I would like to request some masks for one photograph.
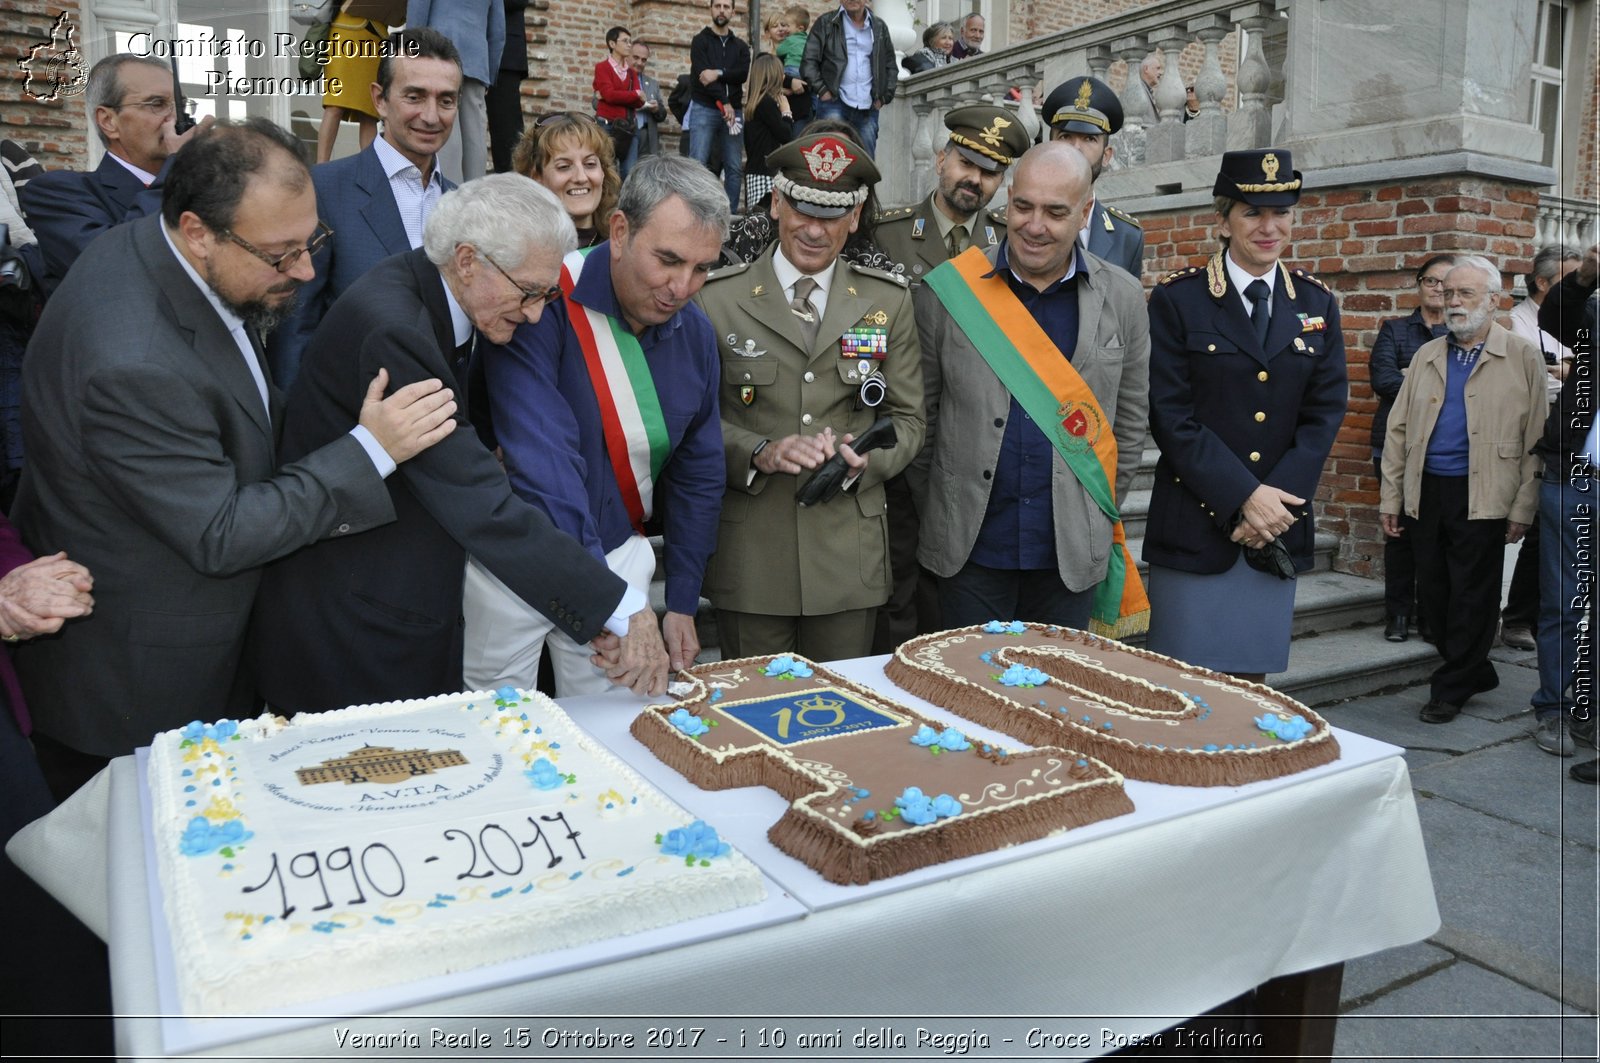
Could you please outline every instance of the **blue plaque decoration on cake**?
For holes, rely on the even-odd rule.
[[[781,746],[880,728],[902,726],[908,722],[876,707],[865,704],[839,688],[831,686],[800,691],[793,695],[777,696],[730,704],[720,702],[718,709],[774,743]]]

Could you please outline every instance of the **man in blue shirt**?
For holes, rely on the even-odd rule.
[[[717,389],[720,377],[716,338],[706,314],[690,303],[718,259],[729,221],[724,191],[706,169],[690,159],[673,155],[642,159],[623,189],[608,241],[565,260],[562,282],[567,300],[552,304],[537,323],[520,327],[507,346],[487,351],[485,369],[494,422],[512,486],[632,586],[647,593],[656,563],[643,526],[658,514],[665,534],[666,608],[663,630],[673,671],[693,665],[699,650],[695,619],[705,567],[715,545],[725,472]],[[560,632],[483,568],[469,561],[464,599],[465,633],[464,676],[468,689],[535,685],[541,649],[551,648],[558,696],[604,692],[611,683],[590,661],[590,651]]]
[[[808,36],[801,67],[803,79],[817,95],[816,117],[846,120],[858,132],[858,141],[869,155],[875,155],[880,109],[893,99],[898,82],[893,48],[886,25],[872,15],[865,0],[841,0],[841,7],[816,19]]]

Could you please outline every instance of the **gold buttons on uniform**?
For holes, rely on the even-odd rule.
[[[813,419],[811,414],[804,414],[801,419],[803,425],[810,425]]]
[[[1208,352],[1216,352],[1216,344],[1209,344],[1207,348]]]
[[[1269,373],[1263,370],[1258,373],[1257,376],[1258,380],[1265,383],[1269,378]]]
[[[1258,452],[1252,451],[1249,456],[1249,460],[1252,462],[1259,462],[1261,458],[1261,454]]]
[[[814,373],[810,371],[804,372],[803,380],[807,383],[814,382],[815,378]]]
[[[1267,414],[1263,411],[1257,411],[1254,416],[1255,421],[1259,423],[1265,421]]]

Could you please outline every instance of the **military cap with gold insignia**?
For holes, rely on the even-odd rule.
[[[1014,112],[1004,107],[989,105],[972,105],[948,111],[944,117],[945,126],[950,130],[949,142],[966,159],[986,171],[995,172],[1006,168],[1030,147],[1031,141]]]
[[[1105,83],[1092,77],[1083,76],[1067,80],[1050,92],[1043,106],[1043,118],[1054,133],[1064,130],[1077,133],[1110,135],[1118,132],[1123,124],[1124,112],[1116,93]]]
[[[1301,192],[1302,174],[1293,169],[1291,152],[1278,147],[1224,152],[1219,173],[1213,188],[1213,195],[1228,198],[1254,206],[1288,206],[1297,202]]]
[[[831,133],[802,135],[766,156],[766,165],[774,171],[774,187],[801,213],[824,219],[839,218],[866,200],[872,186],[878,182],[880,175],[869,154],[850,138]]]

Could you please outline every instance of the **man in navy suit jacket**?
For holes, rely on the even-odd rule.
[[[209,117],[184,135],[175,134],[175,108],[171,72],[162,61],[118,53],[101,60],[92,68],[86,90],[87,103],[106,154],[94,171],[52,171],[36,177],[18,189],[21,209],[36,235],[47,269],[41,280],[46,295],[53,292],[81,252],[102,232],[124,221],[160,212],[160,184],[168,157],[200,129],[212,123]]]
[[[378,64],[378,81],[371,86],[374,105],[383,123],[381,136],[358,154],[319,165],[312,172],[321,220],[335,233],[313,260],[316,277],[304,286],[295,313],[272,337],[267,352],[276,382],[286,389],[291,385],[310,339],[335,299],[386,257],[422,246],[422,227],[441,195],[455,186],[443,178],[436,156],[454,126],[462,77],[460,58],[454,45],[439,32],[421,27],[395,34],[390,51]]]

